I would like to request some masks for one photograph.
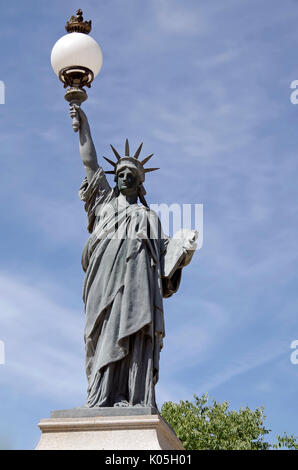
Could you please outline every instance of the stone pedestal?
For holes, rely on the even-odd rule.
[[[42,419],[39,425],[43,434],[35,450],[184,450],[182,444],[172,429],[159,414],[152,414],[154,410],[141,408],[133,409],[126,408],[118,410],[114,408],[97,410],[87,409],[68,410],[52,412],[51,419]],[[131,411],[136,414],[127,414]]]

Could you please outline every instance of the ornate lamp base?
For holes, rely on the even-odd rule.
[[[65,94],[65,99],[69,102],[70,106],[77,104],[79,107],[88,97],[83,87],[87,86],[89,89],[94,78],[93,72],[89,69],[85,67],[79,66],[74,66],[63,68],[59,73],[59,78],[62,82],[64,84],[64,88],[69,87]],[[80,124],[78,119],[75,115],[72,119],[72,126],[74,131],[77,132]]]

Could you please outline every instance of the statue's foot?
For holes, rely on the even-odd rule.
[[[138,408],[144,408],[142,407],[151,408],[156,408],[157,410],[157,405],[155,404],[153,404],[141,402],[142,403],[138,403],[134,405],[133,406],[133,407]]]
[[[128,407],[130,406],[129,402],[128,402],[125,400],[121,400],[121,401],[114,403],[114,405],[112,406],[117,407]]]

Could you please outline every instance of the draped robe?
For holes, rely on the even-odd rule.
[[[103,169],[99,168],[89,183],[85,177],[79,192],[80,197],[85,203],[85,209],[88,215],[88,229],[91,234],[84,248],[82,256],[82,266],[85,272],[83,295],[86,316],[84,336],[86,351],[86,373],[88,381],[87,407],[125,406],[156,406],[154,388],[158,379],[159,357],[165,331],[164,326],[163,297],[168,297],[178,290],[182,269],[178,266],[170,278],[163,277],[163,269],[169,238],[162,233],[160,222],[156,214],[146,207],[133,204],[119,207],[119,198],[117,188],[112,189],[107,182]]]

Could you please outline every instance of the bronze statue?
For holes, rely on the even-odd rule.
[[[85,272],[83,299],[85,304],[86,320],[84,337],[86,348],[86,370],[88,385],[87,407],[137,406],[156,407],[155,394],[155,385],[158,380],[159,360],[164,334],[163,298],[170,297],[179,287],[182,269],[191,261],[196,245],[197,232],[191,230],[182,238],[172,239],[163,233],[158,216],[146,205],[144,183],[146,173],[156,168],[143,168],[152,155],[140,161],[139,156],[142,144],[132,157],[127,140],[125,146],[125,155],[121,156],[111,145],[116,161],[105,158],[113,167],[112,171],[105,171],[99,166],[86,115],[79,106],[75,105],[71,107],[71,115],[79,120],[79,134],[80,152],[86,175],[79,192],[80,197],[85,203],[85,209],[88,215],[88,229],[91,234],[84,248],[82,256],[82,266]],[[111,188],[104,173],[114,173],[116,186]]]

